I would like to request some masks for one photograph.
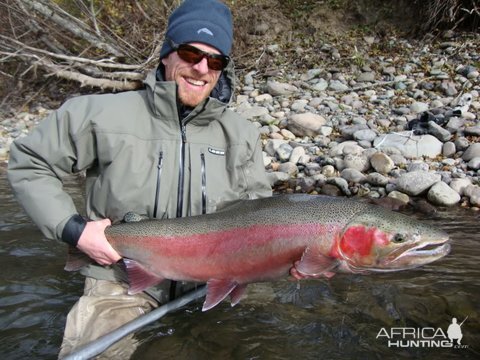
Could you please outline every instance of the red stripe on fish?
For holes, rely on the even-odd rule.
[[[117,239],[113,236],[109,238],[114,248],[121,254],[132,252],[131,246],[137,248],[140,243],[144,253],[140,257],[153,257],[157,260],[151,265],[158,269],[164,277],[171,279],[194,278],[200,281],[204,281],[223,273],[228,273],[232,277],[242,281],[253,276],[268,279],[274,276],[281,276],[296,261],[300,260],[305,249],[311,244],[314,252],[328,253],[336,228],[330,225],[312,224],[297,224],[293,225],[258,225],[242,228],[229,229],[220,231],[180,236],[156,236],[136,237],[123,235]],[[318,240],[325,237],[324,249],[319,249]]]
[[[154,236],[141,236],[121,235],[117,237],[107,235],[107,237],[114,247],[136,242],[145,245],[154,245],[156,249],[161,248],[161,251],[164,256],[177,256],[180,254],[184,257],[209,256],[213,254],[217,254],[223,250],[231,252],[245,251],[251,254],[250,247],[275,246],[283,246],[282,239],[302,239],[302,243],[305,244],[305,238],[315,238],[327,235],[333,235],[334,227],[316,224],[298,224],[293,225],[255,225],[243,228],[237,228],[183,236],[162,236],[161,234]]]

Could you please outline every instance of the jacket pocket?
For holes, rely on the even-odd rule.
[[[203,144],[191,144],[190,149],[190,194],[189,198],[190,206],[189,210],[191,215],[206,214],[214,212],[224,203],[241,198],[245,191],[245,177],[242,170],[242,167],[228,162],[228,155],[226,150],[217,146],[216,147]]]

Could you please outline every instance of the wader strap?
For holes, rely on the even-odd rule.
[[[170,284],[169,297],[169,301],[173,301],[176,297],[176,289],[177,281],[173,281],[173,279]]]

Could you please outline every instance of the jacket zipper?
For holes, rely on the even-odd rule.
[[[202,197],[202,214],[206,214],[207,201],[206,188],[206,171],[205,154],[201,152],[201,177],[202,181],[201,185]]]
[[[178,108],[178,116],[180,120],[181,143],[180,148],[179,173],[178,187],[177,196],[177,211],[176,216],[177,218],[182,217],[183,213],[183,204],[184,182],[184,169],[185,159],[186,135],[186,122],[182,120],[180,112],[180,108]],[[173,280],[170,282],[169,297],[170,301],[173,301],[176,297],[176,286],[177,282]]]
[[[157,167],[157,181],[156,185],[155,198],[154,209],[153,214],[154,218],[157,218],[158,206],[160,191],[161,180],[161,176],[163,165],[163,153],[162,150],[159,154],[158,162]]]
[[[176,217],[182,217],[183,213],[183,204],[184,182],[184,173],[185,159],[186,135],[186,124],[182,121],[180,125],[181,137],[180,155],[179,170],[179,177],[177,197],[177,212]]]

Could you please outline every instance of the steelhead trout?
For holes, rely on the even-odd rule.
[[[238,303],[249,283],[271,281],[288,275],[293,265],[300,274],[316,277],[326,276],[331,277],[336,271],[357,273],[394,271],[414,268],[439,259],[449,253],[448,235],[440,229],[424,224],[410,217],[369,204],[349,199],[306,195],[285,195],[262,199],[239,201],[216,213],[191,217],[162,220],[147,220],[116,225],[107,228],[105,232],[107,239],[118,253],[123,256],[130,284],[129,293],[137,293],[166,279],[207,283],[207,293],[203,310],[210,309],[230,295],[232,306]],[[67,263],[66,269],[73,271],[74,267]]]

